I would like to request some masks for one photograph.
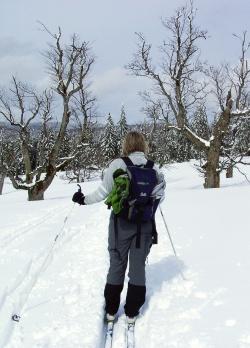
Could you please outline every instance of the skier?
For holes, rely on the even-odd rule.
[[[104,294],[106,304],[105,308],[106,312],[105,316],[107,321],[113,321],[120,305],[120,295],[123,288],[125,274],[129,258],[129,280],[126,299],[126,303],[124,307],[128,323],[134,323],[145,300],[146,291],[145,280],[145,263],[153,242],[152,237],[152,229],[154,237],[156,232],[154,221],[141,222],[140,227],[140,234],[138,237],[138,224],[122,217],[118,216],[112,211],[110,216],[109,229],[108,247],[110,258],[110,264]],[[142,167],[146,167],[147,163],[151,163],[153,171],[156,175],[157,181],[154,191],[154,195],[157,202],[162,201],[164,197],[165,182],[164,177],[158,166],[151,161],[147,161],[146,157],[147,149],[147,144],[143,135],[138,132],[132,131],[127,134],[124,139],[122,148],[124,158],[120,158],[113,160],[105,172],[101,185],[92,193],[85,196],[80,190],[74,194],[72,200],[82,205],[89,205],[103,200],[107,198],[114,188],[114,173],[118,170],[127,170],[129,164]]]

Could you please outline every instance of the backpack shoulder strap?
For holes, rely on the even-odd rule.
[[[134,165],[130,158],[128,157],[121,157],[121,159],[125,162],[126,166],[134,166]],[[144,167],[145,168],[151,168],[151,170],[154,166],[154,162],[151,160],[147,160],[147,162]]]
[[[154,166],[154,162],[152,160],[148,160],[145,166],[143,167],[146,168],[151,168],[151,170]]]
[[[121,157],[121,159],[125,162],[126,166],[134,166],[134,165],[130,158],[128,157]]]

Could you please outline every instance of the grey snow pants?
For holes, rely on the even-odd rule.
[[[141,228],[140,248],[136,248],[136,243],[137,225],[121,218],[117,218],[117,238],[115,234],[114,213],[112,212],[110,217],[108,247],[110,258],[110,266],[107,277],[107,282],[104,293],[106,304],[106,311],[110,314],[115,314],[119,308],[120,300],[120,294],[123,288],[124,280],[128,262],[129,260],[129,270],[128,274],[129,280],[128,289],[125,307],[125,313],[130,317],[138,315],[140,307],[142,306],[145,301],[146,288],[145,285],[145,265],[152,243],[152,223],[150,222],[142,223]]]

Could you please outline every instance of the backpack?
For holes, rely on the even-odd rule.
[[[114,172],[113,177],[114,183],[113,188],[108,197],[105,201],[105,204],[107,204],[109,209],[112,207],[113,211],[115,215],[119,215],[122,211],[123,209],[124,203],[128,196],[129,196],[130,182],[127,172],[122,169],[118,169]]]
[[[108,209],[112,207],[114,214],[114,219],[116,238],[118,233],[117,226],[117,218],[118,216],[131,222],[137,224],[136,248],[140,247],[141,226],[143,222],[151,221],[152,225],[152,243],[157,244],[157,235],[155,223],[155,214],[159,201],[152,197],[152,192],[158,182],[156,171],[153,168],[155,162],[148,160],[146,164],[142,166],[134,165],[130,158],[126,157],[122,157],[122,159],[125,163],[127,167],[127,170],[119,169],[115,171],[113,175],[114,181],[114,186],[105,203],[108,205]]]

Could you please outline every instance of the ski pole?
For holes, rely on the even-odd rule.
[[[54,247],[58,239],[62,234],[66,223],[70,215],[71,215],[75,205],[75,202],[72,207],[70,209],[68,213],[64,219],[63,224],[58,233],[54,239],[53,243],[49,251],[36,275],[33,280],[30,287],[29,292],[26,297],[26,298],[21,307],[19,311],[19,314],[15,313],[12,315],[11,319],[16,322],[19,322],[21,318],[21,313],[24,306],[28,299],[28,298],[37,282],[42,272],[45,268],[46,264],[50,257],[53,253]]]
[[[171,245],[175,256],[176,256],[177,259],[178,257],[178,256],[175,248],[173,242],[169,229],[167,225],[166,220],[164,216],[160,205],[159,209],[160,207],[160,212],[166,229]],[[182,271],[179,266],[179,269],[181,276],[183,280],[186,280]]]

